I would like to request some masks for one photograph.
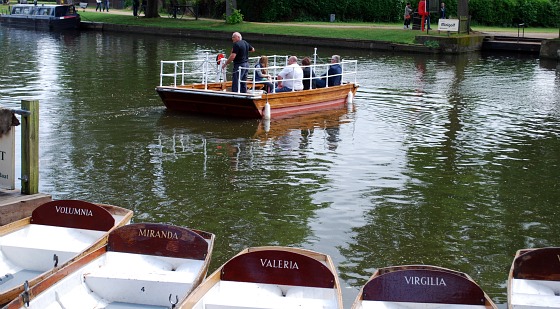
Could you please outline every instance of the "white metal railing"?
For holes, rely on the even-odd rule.
[[[204,85],[204,89],[208,89],[208,83],[226,81],[226,69],[222,69],[222,65],[228,59],[224,58],[215,61],[210,59],[209,54],[206,53],[204,59],[171,61],[161,61],[160,86],[164,86],[164,79],[167,81],[171,78],[172,82],[166,82],[166,86],[171,84],[174,87],[188,83],[200,83]],[[277,78],[278,74],[283,68],[287,66],[288,56],[272,55],[268,57],[269,61],[269,65],[266,69],[271,77],[269,81],[256,81],[256,71],[263,69],[255,67],[261,57],[249,57],[249,67],[243,69],[248,71],[247,76],[252,78],[243,82],[239,77],[237,89],[240,89],[241,83],[252,84],[253,90],[258,83],[271,82],[273,86],[273,92],[276,92],[276,86],[279,81]],[[342,84],[352,79],[353,84],[357,82],[357,60],[342,60],[339,64],[342,70],[340,74],[325,76],[326,87],[328,87],[328,79],[340,75]],[[314,79],[321,78],[322,74],[328,72],[329,67],[333,63],[327,63],[317,64],[317,56],[315,52],[313,56],[312,64],[308,66],[300,66],[300,68],[309,68],[315,73],[315,77],[308,77],[303,79],[304,83]],[[297,79],[282,79],[282,81],[293,81]],[[241,70],[235,73],[241,77]],[[216,76],[213,82],[211,79],[212,76]]]
[[[171,78],[172,82],[166,82],[166,85],[173,85],[173,87],[177,87],[177,85],[185,85],[185,82],[194,83],[198,82],[205,85],[206,90],[211,76],[216,76],[216,81],[225,81],[225,71],[222,73],[220,62],[210,63],[209,54],[206,52],[204,59],[169,61],[161,61],[160,78],[160,86],[164,86],[164,78],[166,81]],[[219,80],[221,78],[224,80]]]

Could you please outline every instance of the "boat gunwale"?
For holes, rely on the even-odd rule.
[[[335,292],[337,308],[343,308],[342,293],[338,275],[332,259],[329,255],[322,253],[305,249],[291,247],[277,246],[262,246],[260,247],[249,247],[244,249],[235,255],[223,264],[210,275],[185,299],[178,305],[177,309],[191,309],[196,304],[201,301],[208,292],[217,284],[221,281],[221,275],[224,266],[237,257],[251,252],[273,250],[279,250],[301,254],[311,258],[325,265],[331,272],[334,278],[334,283],[332,288]]]

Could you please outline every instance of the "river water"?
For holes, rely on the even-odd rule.
[[[21,100],[34,99],[40,100],[40,191],[59,199],[77,199],[118,205],[134,210],[134,222],[163,222],[205,230],[217,235],[210,272],[247,246],[278,245],[301,247],[330,254],[337,266],[342,285],[345,308],[349,308],[360,287],[376,268],[402,264],[432,264],[462,271],[472,276],[501,307],[505,307],[507,274],[516,249],[560,245],[560,64],[525,56],[472,54],[455,56],[398,54],[320,48],[319,55],[327,60],[331,53],[358,60],[360,88],[352,105],[345,109],[271,121],[268,132],[259,120],[233,120],[197,117],[166,111],[154,89],[159,83],[160,60],[191,59],[205,53],[229,52],[231,42],[96,32],[57,34],[0,28],[0,106],[19,109]],[[279,54],[312,55],[313,47],[265,46],[255,44],[259,54]]]

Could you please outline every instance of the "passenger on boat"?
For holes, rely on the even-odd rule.
[[[309,58],[310,57],[306,57],[302,60],[303,80],[303,90],[313,89],[316,88],[316,84],[315,79],[316,76],[312,68],[311,66],[310,68],[311,62]]]
[[[319,78],[316,79],[316,88],[324,88],[328,85],[329,87],[336,86],[341,84],[342,76],[341,77],[342,72],[342,68],[340,65],[340,55],[333,55],[331,58],[331,65],[329,65],[328,71]]]
[[[288,65],[278,74],[277,78],[278,82],[278,86],[275,90],[275,92],[288,92],[294,90],[303,90],[303,71],[299,64],[296,56],[290,56],[288,59]]]
[[[229,63],[233,62],[234,66],[232,74],[232,91],[237,92],[246,93],[247,88],[246,79],[247,81],[248,70],[243,68],[249,68],[248,61],[248,56],[249,52],[254,52],[255,50],[247,41],[243,40],[241,34],[238,32],[234,32],[232,35],[233,46],[230,55],[225,63],[223,64],[222,69],[225,69]],[[241,82],[238,89],[239,78]],[[240,79],[239,72],[241,70],[241,77]]]
[[[272,83],[270,81],[271,76],[268,73],[268,57],[264,55],[260,57],[259,61],[255,66],[255,68],[260,68],[260,70],[255,70],[255,82],[258,83],[264,84],[263,90],[264,90],[268,93],[272,92],[272,90],[274,87]]]

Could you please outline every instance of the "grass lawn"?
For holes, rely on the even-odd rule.
[[[96,12],[89,9],[84,12],[79,9],[82,21],[88,21],[135,26],[142,26],[168,28],[177,28],[216,31],[251,33],[294,35],[314,37],[334,38],[357,39],[392,42],[406,44],[413,44],[415,38],[421,32],[402,30],[402,23],[370,23],[350,22],[346,23],[340,22],[300,22],[278,23],[267,23],[245,22],[233,25],[227,24],[222,20],[204,19],[195,20],[192,16],[179,19],[173,19],[166,16],[159,18],[135,18],[130,10],[112,10],[114,14]],[[518,28],[505,28],[476,26],[472,29],[476,31],[507,32],[516,32]],[[558,29],[552,28],[526,28],[525,33],[537,32],[552,33],[558,33]],[[8,6],[0,4],[0,12],[4,13],[8,12]],[[445,33],[440,34],[436,31],[431,31],[428,35],[448,35]],[[450,34],[454,36],[459,34]]]

